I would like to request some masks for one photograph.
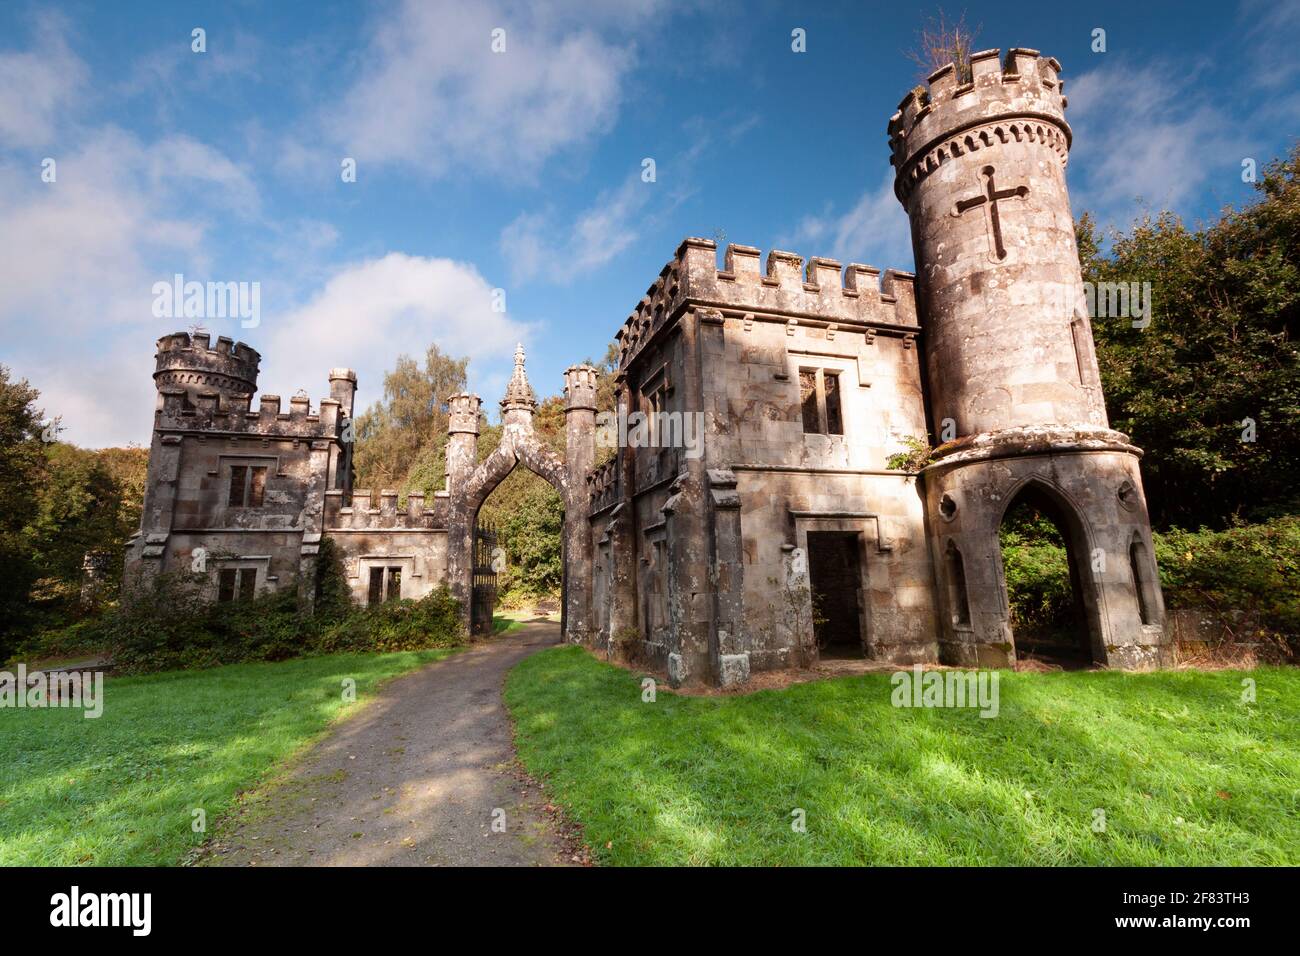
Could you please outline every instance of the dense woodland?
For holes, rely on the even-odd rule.
[[[1103,237],[1086,213],[1077,224],[1085,280],[1152,283],[1154,319],[1142,330],[1125,319],[1095,319],[1094,332],[1111,423],[1144,449],[1143,472],[1166,596],[1171,605],[1250,609],[1281,635],[1300,633],[1300,497],[1295,479],[1300,458],[1300,152],[1267,166],[1256,185],[1257,201],[1193,227],[1168,213],[1144,217],[1122,232]],[[103,554],[107,595],[116,594],[125,542],[138,526],[147,451],[140,448],[85,450],[57,440],[57,409],[42,409],[38,393],[15,372],[0,366],[0,660],[41,648],[41,641],[91,613],[80,600],[84,554]],[[467,363],[430,346],[422,361],[401,355],[383,382],[383,397],[358,416],[357,487],[431,493],[444,484],[448,396],[465,388]],[[561,501],[548,483],[518,468],[487,500],[480,519],[497,527],[509,564],[501,589],[508,602],[555,594],[559,588]],[[1029,513],[1004,529],[1004,553],[1018,624],[1049,623],[1065,601],[1064,555],[1059,538],[1038,516]],[[541,402],[534,420],[541,438],[563,454],[563,398],[553,395]],[[612,349],[602,362],[601,407],[612,408]],[[501,427],[484,421],[478,452],[484,458],[498,443]]]

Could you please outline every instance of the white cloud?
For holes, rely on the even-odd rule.
[[[610,125],[620,103],[622,82],[633,61],[631,46],[608,41],[590,28],[586,9],[509,3],[467,4],[446,0],[404,0],[376,28],[359,60],[365,66],[327,125],[344,154],[366,162],[404,164],[434,176],[460,166],[530,180],[543,162],[564,148],[586,141]],[[506,52],[494,53],[490,47],[493,29],[505,29]],[[636,14],[647,5],[627,5]]]
[[[608,262],[633,243],[638,238],[634,220],[644,224],[644,218],[639,215],[652,196],[657,184],[643,183],[639,176],[634,176],[617,189],[601,194],[591,206],[578,214],[568,226],[558,226],[554,213],[523,213],[505,227],[500,238],[500,247],[509,264],[512,282],[525,282],[540,276],[561,284],[572,282],[583,274]]]
[[[894,194],[892,169],[877,187],[864,192],[851,209],[839,215],[829,212],[819,216],[807,216],[798,224],[790,238],[778,240],[781,246],[794,246],[789,250],[804,254],[831,257],[844,263],[855,262],[874,266],[883,270],[889,268],[911,270],[913,260],[908,217]]]
[[[472,264],[441,258],[426,258],[393,252],[381,257],[340,268],[306,304],[283,316],[264,316],[261,327],[243,337],[262,353],[261,390],[286,396],[303,387],[315,401],[325,394],[327,373],[331,367],[351,367],[359,373],[358,408],[381,397],[383,372],[391,368],[398,353],[421,356],[434,340],[444,352],[480,361],[509,360],[516,342],[528,339],[532,327],[493,309],[493,288]]]
[[[1250,154],[1252,136],[1210,99],[1186,96],[1193,76],[1179,76],[1177,69],[1162,63],[1136,69],[1126,62],[1114,59],[1068,83],[1069,120],[1075,134],[1070,168],[1080,181],[1072,184],[1074,213],[1091,210],[1101,223],[1126,226],[1137,197],[1153,209],[1177,209],[1204,189],[1212,177],[1221,176],[1229,186],[1240,173],[1240,160]]]
[[[84,93],[88,74],[85,65],[68,46],[63,34],[63,20],[57,16],[45,15],[36,22],[34,48],[25,51],[0,53],[0,137],[10,148],[39,147],[52,141],[61,112],[73,108]]]

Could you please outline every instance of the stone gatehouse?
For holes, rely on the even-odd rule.
[[[637,657],[667,670],[672,683],[737,684],[759,669],[806,665],[821,652],[853,653],[888,662],[1005,666],[1017,660],[997,531],[1011,506],[1028,499],[1057,523],[1067,543],[1081,649],[1096,664],[1128,668],[1159,666],[1168,644],[1136,447],[1108,427],[1064,179],[1071,135],[1059,62],[1025,49],[976,53],[966,77],[950,64],[906,96],[888,125],[896,194],[910,217],[918,275],[730,244],[720,265],[713,241],[686,238],[619,330],[615,420],[596,418],[596,369],[576,365],[565,373],[566,456],[562,462],[532,435],[533,398],[521,349],[501,407],[505,435],[491,456],[478,461],[479,397],[452,395],[447,487],[432,500],[352,489],[350,425],[357,376],[343,368],[329,373],[330,394],[313,413],[307,396],[293,397],[287,414],[273,395],[251,408],[259,357],[249,346],[178,333],[159,340],[156,378],[159,392],[142,529],[127,555],[132,568],[146,571],[193,566],[200,553],[218,600],[310,582],[322,535],[338,542],[357,601],[419,596],[446,581],[469,616],[475,584],[474,529],[478,508],[505,475],[520,463],[555,485],[565,502],[564,630],[568,640]],[[912,471],[889,466],[909,437],[938,447]]]

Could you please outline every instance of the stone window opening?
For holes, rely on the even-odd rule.
[[[962,554],[952,541],[949,541],[945,555],[945,561],[951,623],[955,627],[969,627],[971,622],[967,585]]]
[[[1145,545],[1135,534],[1129,548],[1129,562],[1142,625],[1156,624],[1154,606],[1154,590],[1152,586],[1152,578],[1149,571],[1149,562]]]
[[[267,466],[231,465],[228,505],[232,507],[260,507],[263,503],[267,471]]]
[[[844,435],[844,429],[841,396],[840,371],[832,369],[801,367],[799,371],[800,403],[804,434]]]
[[[368,593],[368,604],[377,605],[390,600],[400,599],[402,571],[400,566],[371,566],[369,570]]]
[[[249,601],[255,597],[257,568],[220,568],[218,572],[218,590],[217,599],[219,603],[228,603],[236,600],[243,601]]]

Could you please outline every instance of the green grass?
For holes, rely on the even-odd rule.
[[[332,721],[354,712],[381,681],[451,654],[451,649],[381,654],[344,654],[110,679],[104,685],[104,715],[90,720],[74,709],[0,709],[0,865],[169,865],[179,863],[205,836],[192,830],[193,809],[205,810],[208,833],[240,794],[326,729]],[[359,704],[343,703],[343,679],[354,679]]]
[[[493,634],[503,634],[513,632],[523,628],[523,621],[507,616],[498,614],[493,616]]]
[[[1269,667],[1252,672],[1083,672],[1040,674],[1000,672],[1000,716],[985,720],[972,710],[894,708],[888,673],[843,678],[743,696],[683,697],[659,689],[656,703],[642,703],[639,677],[593,659],[579,647],[564,647],[533,655],[511,671],[506,692],[522,760],[584,829],[597,861],[608,864],[940,864],[1227,865],[1300,863],[1300,670]],[[1257,704],[1241,703],[1243,676],[1257,681]],[[794,833],[792,811],[806,812],[806,833]],[[1105,809],[1105,832],[1093,832],[1096,808]]]

